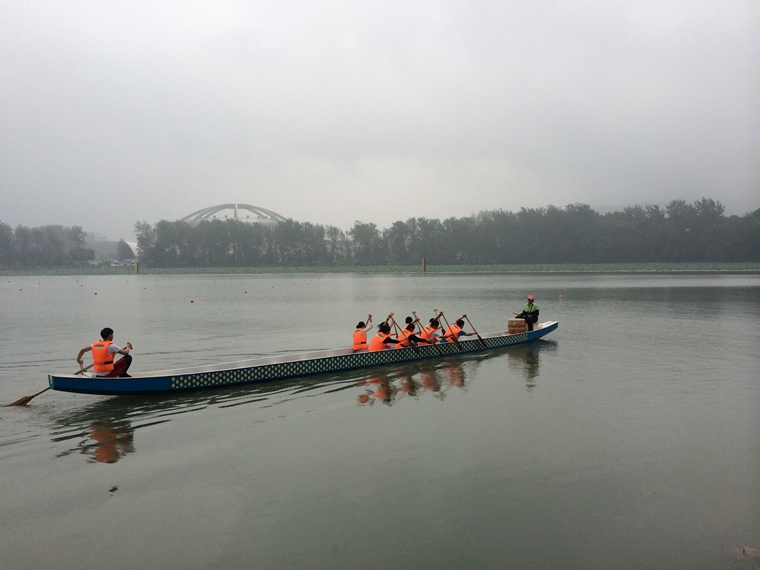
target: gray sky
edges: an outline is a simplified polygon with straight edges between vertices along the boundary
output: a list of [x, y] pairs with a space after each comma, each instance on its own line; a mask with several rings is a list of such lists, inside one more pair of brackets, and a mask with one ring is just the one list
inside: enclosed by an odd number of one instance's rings
[[516, 2], [507, 0], [350, 2], [236, 1], [133, 2], [0, 0], [0, 221], [14, 225], [76, 224], [114, 239], [132, 237], [135, 220], [177, 219], [201, 208], [227, 202], [251, 203], [299, 220], [349, 228], [356, 219], [386, 226], [401, 218], [462, 216], [488, 209], [583, 202], [599, 208], [711, 197], [724, 202], [729, 213], [743, 214], [760, 207], [760, 4], [755, 0]]

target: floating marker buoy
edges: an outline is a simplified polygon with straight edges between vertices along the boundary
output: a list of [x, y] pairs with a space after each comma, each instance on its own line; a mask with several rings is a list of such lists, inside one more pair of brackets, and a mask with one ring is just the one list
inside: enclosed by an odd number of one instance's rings
[[562, 299], [564, 297], [561, 295], [559, 295], [559, 299]]
[[95, 292], [94, 295], [97, 295], [99, 293]]
[[193, 302], [194, 304], [194, 300], [190, 300], [191, 305]]
[[244, 291], [244, 294], [247, 294], [247, 291]]

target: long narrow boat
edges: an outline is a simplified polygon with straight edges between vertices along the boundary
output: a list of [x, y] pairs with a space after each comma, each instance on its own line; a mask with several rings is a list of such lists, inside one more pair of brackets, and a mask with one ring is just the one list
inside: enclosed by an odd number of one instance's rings
[[49, 387], [54, 390], [97, 395], [135, 395], [209, 388], [364, 368], [481, 351], [521, 344], [541, 338], [558, 327], [558, 322], [552, 321], [536, 325], [533, 331], [515, 334], [497, 333], [483, 335], [480, 339], [460, 340], [458, 344], [451, 342], [403, 348], [395, 348], [374, 352], [355, 352], [350, 348], [315, 351], [252, 359], [234, 362], [145, 373], [137, 373], [127, 378], [100, 378], [93, 375], [48, 375]]

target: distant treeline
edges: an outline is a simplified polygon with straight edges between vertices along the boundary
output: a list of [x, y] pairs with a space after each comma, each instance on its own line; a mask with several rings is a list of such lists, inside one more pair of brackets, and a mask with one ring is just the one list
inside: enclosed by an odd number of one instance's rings
[[628, 207], [618, 212], [601, 214], [584, 204], [571, 204], [564, 207], [524, 208], [517, 212], [498, 210], [484, 211], [474, 216], [444, 219], [411, 218], [381, 230], [374, 223], [356, 222], [348, 232], [335, 227], [290, 220], [272, 226], [229, 220], [202, 221], [196, 225], [163, 220], [153, 225], [141, 221], [135, 227], [141, 263], [147, 267], [211, 267], [397, 265], [418, 264], [423, 257], [430, 264], [448, 265], [467, 264], [649, 263], [654, 262], [760, 262], [760, 209], [743, 216], [725, 216], [722, 203], [704, 198], [691, 204], [681, 200], [673, 200], [663, 209], [654, 205]]
[[14, 230], [7, 224], [0, 222], [0, 268], [27, 267], [60, 267], [86, 264], [88, 260], [94, 259], [95, 255], [93, 250], [85, 247], [86, 239], [86, 234], [80, 226], [66, 227], [58, 225], [51, 225], [31, 228], [19, 225]]

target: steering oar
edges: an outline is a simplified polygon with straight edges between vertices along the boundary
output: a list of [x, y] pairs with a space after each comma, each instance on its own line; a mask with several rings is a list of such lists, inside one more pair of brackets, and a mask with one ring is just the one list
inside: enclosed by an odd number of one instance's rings
[[[26, 396], [12, 403], [7, 405], [6, 407], [17, 406], [23, 406], [29, 403], [32, 399], [49, 390], [51, 388], [48, 387], [30, 396]], [[74, 373], [76, 375], [80, 374], [92, 367], [94, 363], [84, 368], [82, 368], [78, 371]]]

